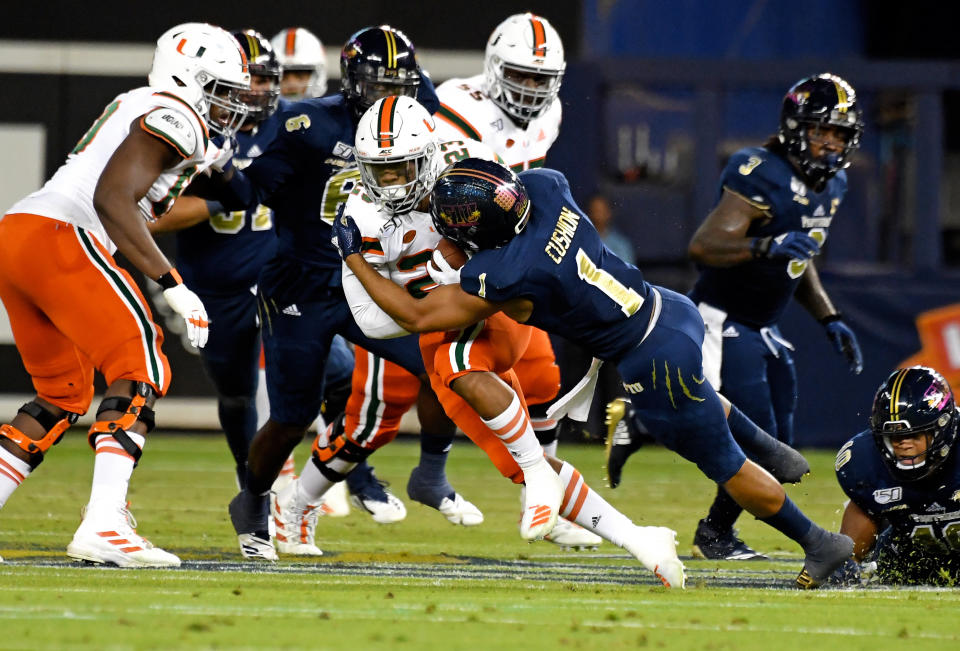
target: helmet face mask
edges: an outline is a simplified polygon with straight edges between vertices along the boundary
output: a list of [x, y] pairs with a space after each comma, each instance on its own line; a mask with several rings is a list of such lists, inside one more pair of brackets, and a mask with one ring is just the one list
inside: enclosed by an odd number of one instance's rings
[[353, 35], [344, 46], [341, 53], [341, 90], [352, 107], [357, 119], [377, 101], [391, 95], [416, 97], [420, 82], [420, 71], [416, 61], [413, 45], [403, 33], [387, 25], [362, 29]]
[[[305, 97], [322, 97], [327, 90], [326, 54], [322, 43], [313, 33], [302, 27], [283, 29], [271, 39], [271, 44], [282, 66], [281, 88], [284, 96], [293, 99], [301, 99]], [[305, 77], [301, 82], [300, 77]]]
[[442, 236], [456, 243], [465, 251], [472, 252], [505, 246], [525, 228], [532, 209], [526, 190], [513, 171], [499, 163], [475, 158], [467, 158], [446, 168], [438, 177], [431, 196], [431, 213], [435, 227]]
[[427, 110], [414, 99], [401, 96], [389, 96], [374, 103], [361, 117], [356, 134], [354, 152], [366, 194], [385, 211], [393, 215], [405, 214], [415, 209], [432, 190], [438, 170], [437, 144], [434, 120]]
[[490, 98], [514, 120], [525, 123], [544, 114], [551, 104], [557, 97], [565, 68], [563, 45], [557, 33], [547, 20], [529, 13], [511, 16], [501, 23], [494, 31], [487, 44], [484, 64], [486, 91]]
[[[926, 367], [914, 366], [894, 372], [877, 391], [871, 413], [870, 424], [875, 442], [892, 474], [897, 478], [906, 481], [914, 481], [931, 476], [944, 463], [956, 440], [958, 412], [950, 386], [942, 376], [934, 370]], [[898, 442], [903, 439], [919, 439], [925, 442], [926, 446], [919, 446], [916, 441]]]
[[[855, 91], [846, 81], [835, 75], [826, 73], [801, 80], [790, 89], [784, 98], [781, 110], [778, 138], [801, 171], [815, 185], [832, 177], [839, 171], [849, 166], [851, 155], [859, 146], [863, 130], [863, 122]], [[824, 146], [824, 131], [830, 131], [835, 137], [827, 139], [835, 146]]]
[[151, 86], [170, 91], [188, 102], [204, 119], [211, 130], [227, 137], [231, 136], [240, 125], [249, 110], [242, 100], [241, 94], [250, 89], [250, 75], [246, 55], [233, 36], [221, 28], [203, 23], [186, 23], [171, 28], [158, 39], [152, 66], [148, 79]]
[[248, 107], [248, 113], [245, 124], [258, 124], [272, 115], [279, 106], [281, 67], [270, 43], [258, 32], [251, 29], [232, 32], [247, 57], [251, 76], [251, 89], [241, 93], [240, 98]]

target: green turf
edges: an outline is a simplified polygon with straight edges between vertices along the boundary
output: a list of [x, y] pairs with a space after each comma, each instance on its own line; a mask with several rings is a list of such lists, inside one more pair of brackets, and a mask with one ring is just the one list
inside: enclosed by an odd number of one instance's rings
[[[740, 518], [741, 535], [752, 545], [775, 556], [770, 563], [688, 561], [691, 579], [684, 593], [653, 586], [647, 573], [618, 549], [606, 543], [597, 553], [568, 553], [546, 543], [525, 544], [517, 535], [518, 490], [499, 476], [481, 453], [464, 440], [456, 445], [447, 470], [458, 488], [484, 511], [487, 520], [478, 528], [453, 527], [435, 512], [407, 500], [408, 519], [395, 525], [378, 525], [356, 510], [346, 519], [321, 519], [317, 542], [329, 554], [319, 561], [284, 559], [270, 572], [192, 570], [160, 571], [104, 569], [60, 564], [88, 493], [93, 456], [79, 432], [72, 432], [0, 512], [0, 554], [11, 562], [0, 567], [0, 648], [133, 648], [512, 649], [613, 649], [642, 647], [692, 649], [822, 649], [957, 648], [959, 635], [960, 590], [868, 590], [804, 592], [776, 589], [719, 587], [732, 576], [781, 585], [800, 568], [798, 546], [749, 517]], [[231, 463], [225, 443], [216, 436], [187, 436], [153, 434], [131, 486], [130, 498], [143, 535], [186, 560], [237, 562], [239, 556], [225, 506], [234, 492]], [[688, 555], [694, 528], [713, 496], [713, 487], [689, 464], [660, 448], [644, 448], [629, 460], [620, 489], [603, 487], [601, 446], [561, 445], [560, 453], [579, 468], [589, 483], [640, 524], [665, 524], [678, 530], [681, 555]], [[809, 453], [813, 474], [790, 495], [822, 525], [837, 528], [843, 496], [833, 480], [831, 453]], [[414, 440], [399, 440], [372, 457], [378, 476], [391, 481], [399, 497], [418, 452]], [[445, 570], [466, 571], [477, 578], [449, 578]], [[479, 566], [477, 558], [508, 563], [502, 566]]]

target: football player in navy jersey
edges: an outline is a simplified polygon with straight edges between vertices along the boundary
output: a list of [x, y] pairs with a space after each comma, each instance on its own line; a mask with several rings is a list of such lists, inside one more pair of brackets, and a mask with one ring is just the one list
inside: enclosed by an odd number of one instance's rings
[[[374, 300], [408, 332], [459, 330], [500, 311], [517, 320], [565, 337], [589, 350], [596, 358], [616, 364], [637, 414], [656, 440], [698, 465], [703, 473], [722, 486], [747, 510], [800, 544], [807, 554], [797, 587], [816, 587], [849, 557], [853, 545], [849, 537], [827, 531], [810, 521], [785, 493], [774, 477], [746, 457], [731, 435], [723, 402], [702, 374], [703, 321], [692, 302], [684, 296], [646, 283], [640, 270], [612, 255], [571, 197], [567, 180], [556, 170], [527, 170], [518, 176], [500, 164], [468, 158], [449, 167], [439, 176], [430, 199], [435, 226], [443, 235], [474, 254], [459, 272], [460, 283], [441, 286], [420, 300], [378, 274], [358, 253], [362, 244], [356, 224], [346, 215], [335, 220], [333, 230], [340, 253]], [[428, 267], [446, 273], [441, 256], [435, 255]]]
[[[793, 444], [793, 416], [798, 395], [791, 343], [782, 336], [778, 324], [792, 296], [822, 325], [839, 353], [845, 356], [852, 373], [860, 373], [863, 361], [855, 333], [847, 326], [822, 285], [813, 261], [828, 236], [829, 228], [847, 190], [846, 168], [859, 144], [863, 126], [855, 90], [840, 77], [827, 73], [803, 79], [792, 86], [783, 99], [778, 133], [761, 147], [749, 147], [735, 152], [722, 171], [718, 203], [697, 230], [689, 246], [689, 254], [701, 271], [690, 296], [705, 320], [704, 371], [711, 384], [759, 426], [788, 445]], [[732, 527], [743, 509], [720, 487], [707, 516], [699, 522], [692, 546], [695, 557], [738, 560], [764, 557], [739, 539]]]
[[855, 436], [840, 448], [835, 465], [838, 482], [849, 499], [842, 518], [841, 531], [854, 540], [853, 559], [843, 573], [848, 581], [859, 578], [858, 562], [869, 558], [876, 564], [874, 578], [883, 583], [953, 585], [960, 579], [960, 457], [956, 450], [958, 412], [955, 398], [950, 386], [940, 373], [928, 367], [910, 366], [893, 372], [878, 389], [873, 403], [869, 429]]
[[[243, 486], [248, 447], [257, 429], [255, 398], [258, 382], [258, 364], [260, 340], [255, 289], [260, 268], [272, 257], [275, 247], [272, 212], [262, 205], [239, 211], [225, 211], [218, 203], [191, 196], [182, 196], [168, 213], [148, 226], [153, 233], [176, 231], [177, 261], [183, 277], [188, 278], [208, 307], [208, 315], [217, 322], [207, 346], [200, 351], [204, 366], [216, 389], [218, 397], [218, 417], [236, 464], [238, 483]], [[251, 78], [251, 88], [240, 97], [248, 108], [247, 116], [235, 135], [233, 165], [243, 168], [268, 147], [278, 133], [277, 111], [289, 104], [279, 98], [280, 66], [269, 42], [257, 31], [250, 29], [232, 33], [247, 56]], [[327, 396], [337, 394], [336, 387], [349, 387], [352, 356], [341, 338], [334, 361], [327, 369]]]
[[[244, 170], [227, 170], [217, 198], [233, 210], [263, 203], [273, 208], [278, 250], [261, 270], [258, 286], [271, 416], [252, 441], [248, 460], [245, 489], [231, 502], [230, 511], [244, 557], [271, 560], [277, 556], [267, 533], [268, 505], [267, 492], [291, 449], [298, 443], [317, 414], [331, 338], [337, 333], [426, 379], [416, 337], [379, 341], [366, 338], [356, 324], [342, 293], [340, 257], [330, 242], [330, 225], [337, 205], [349, 195], [325, 187], [327, 180], [337, 172], [354, 164], [352, 147], [358, 119], [378, 99], [391, 94], [415, 97], [432, 113], [440, 107], [432, 83], [417, 65], [413, 45], [403, 33], [388, 26], [361, 29], [348, 40], [341, 51], [341, 92], [335, 95], [295, 102], [278, 114], [279, 132], [269, 149]], [[419, 414], [435, 413], [434, 421], [420, 424], [431, 433], [453, 438], [454, 427], [440, 409], [418, 409]], [[363, 454], [350, 449], [344, 451], [352, 465], [363, 460]], [[425, 400], [436, 400], [426, 383]]]

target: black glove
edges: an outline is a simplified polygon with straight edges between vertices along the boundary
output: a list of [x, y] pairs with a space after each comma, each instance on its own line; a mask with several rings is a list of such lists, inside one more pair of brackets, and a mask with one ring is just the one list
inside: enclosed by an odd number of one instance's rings
[[863, 369], [863, 362], [862, 353], [856, 336], [852, 329], [844, 323], [840, 314], [833, 314], [819, 320], [824, 327], [828, 337], [833, 344], [835, 349], [846, 358], [851, 372], [859, 375]]

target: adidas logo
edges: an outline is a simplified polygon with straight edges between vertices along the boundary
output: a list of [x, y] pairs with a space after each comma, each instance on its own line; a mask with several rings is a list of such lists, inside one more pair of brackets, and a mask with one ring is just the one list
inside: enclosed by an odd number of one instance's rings
[[739, 337], [739, 333], [736, 328], [732, 324], [725, 329], [721, 333], [723, 337]]
[[282, 313], [288, 315], [298, 317], [303, 315], [299, 310], [296, 304], [292, 304], [282, 309]]
[[601, 520], [602, 516], [600, 515], [596, 515], [591, 518], [592, 528], [596, 528]]
[[936, 502], [934, 502], [928, 506], [925, 510], [927, 512], [940, 512], [945, 511], [945, 508]]
[[247, 156], [250, 158], [259, 157], [263, 152], [263, 151], [258, 144], [254, 144], [247, 152]]

